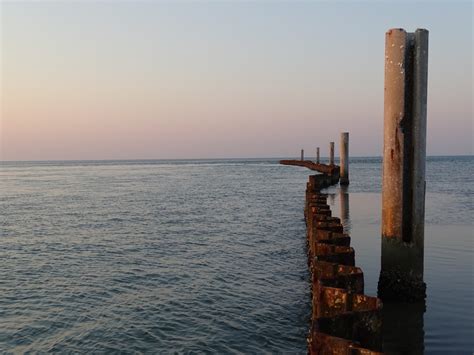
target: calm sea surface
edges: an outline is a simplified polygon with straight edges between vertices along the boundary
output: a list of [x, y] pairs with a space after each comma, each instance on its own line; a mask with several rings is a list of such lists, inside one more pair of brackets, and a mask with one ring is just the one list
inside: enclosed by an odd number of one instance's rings
[[[281, 353], [305, 353], [310, 311], [310, 297], [305, 245], [305, 226], [303, 218], [304, 192], [309, 170], [278, 165], [276, 160], [211, 160], [207, 161], [134, 161], [2, 163], [0, 171], [1, 196], [0, 259], [0, 352], [88, 352]], [[385, 343], [395, 349], [460, 354], [473, 352], [473, 233], [474, 161], [472, 157], [431, 157], [427, 163], [427, 184], [425, 254], [425, 278], [428, 295], [425, 307], [390, 305], [384, 308], [386, 322]], [[364, 270], [367, 294], [375, 296], [380, 262], [380, 205], [381, 161], [377, 158], [353, 158], [351, 162], [351, 185], [346, 191], [331, 187], [329, 202], [335, 215], [342, 216], [356, 252], [356, 264]]]

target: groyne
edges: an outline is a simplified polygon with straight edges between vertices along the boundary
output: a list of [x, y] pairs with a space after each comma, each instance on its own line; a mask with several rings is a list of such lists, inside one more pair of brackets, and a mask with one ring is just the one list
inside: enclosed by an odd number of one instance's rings
[[[304, 167], [320, 173], [315, 175], [310, 175], [307, 183], [304, 213], [307, 229], [307, 247], [308, 265], [311, 277], [311, 301], [312, 307], [310, 328], [307, 340], [309, 354], [363, 354], [367, 355], [380, 354], [382, 350], [382, 300], [364, 294], [364, 278], [362, 270], [355, 266], [355, 250], [350, 246], [351, 238], [345, 231], [340, 219], [332, 216], [332, 212], [327, 202], [328, 195], [321, 190], [340, 182], [340, 167], [334, 164], [333, 158], [330, 165], [305, 160], [282, 160], [279, 164]], [[344, 183], [349, 183], [347, 178]]]
[[285, 165], [305, 167], [311, 170], [319, 172], [327, 176], [332, 178], [333, 184], [339, 181], [340, 168], [336, 165], [329, 165], [318, 163], [308, 160], [280, 160], [280, 164]]
[[[424, 267], [424, 231], [426, 176], [427, 84], [428, 72], [428, 31], [420, 28], [411, 33], [399, 28], [387, 30], [385, 45], [384, 130], [384, 139], [382, 185], [382, 235], [381, 267], [378, 285], [378, 296], [385, 301], [407, 302], [424, 306], [426, 295], [426, 285], [423, 279]], [[341, 132], [340, 167], [334, 164], [334, 142], [329, 143], [329, 164], [320, 164], [320, 149], [316, 147], [316, 162], [305, 160], [303, 148], [300, 160], [281, 160], [280, 164], [305, 167], [320, 173], [309, 177], [306, 191], [305, 214], [307, 229], [308, 263], [311, 274], [312, 300], [311, 328], [308, 338], [308, 353], [313, 354], [376, 354], [382, 352], [382, 301], [378, 298], [364, 295], [364, 282], [362, 270], [355, 266], [354, 250], [350, 246], [350, 236], [346, 234], [340, 219], [332, 216], [324, 189], [338, 183], [345, 185], [349, 184], [349, 132]]]

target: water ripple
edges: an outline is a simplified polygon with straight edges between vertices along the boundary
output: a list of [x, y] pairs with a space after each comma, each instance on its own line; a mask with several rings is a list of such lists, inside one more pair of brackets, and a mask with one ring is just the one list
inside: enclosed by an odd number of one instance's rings
[[[2, 184], [0, 232], [0, 352], [98, 352], [261, 353], [305, 353], [310, 309], [309, 287], [305, 251], [305, 227], [302, 216], [307, 170], [280, 166], [274, 161], [252, 161], [155, 162], [151, 161], [119, 162], [73, 162], [3, 163], [0, 172]], [[454, 315], [460, 315], [468, 299], [465, 293], [449, 294], [445, 281], [450, 279], [456, 291], [463, 287], [459, 278], [473, 276], [461, 268], [473, 254], [464, 246], [472, 241], [472, 235], [461, 243], [453, 243], [447, 248], [439, 231], [434, 239], [428, 239], [426, 259], [429, 299], [425, 321], [427, 349], [448, 349], [441, 339], [437, 319], [447, 319], [453, 330], [460, 330], [452, 349], [465, 351], [470, 328], [459, 329], [469, 318], [469, 311], [456, 319], [445, 317], [447, 306]], [[457, 165], [466, 168], [455, 176], [462, 184], [453, 184], [451, 175], [444, 174], [454, 165], [450, 159], [428, 161], [428, 178], [427, 220], [434, 225], [472, 223], [472, 161]], [[358, 263], [362, 263], [369, 289], [373, 288], [378, 262], [372, 243], [362, 244], [374, 235], [365, 234], [358, 241], [357, 234], [361, 224], [376, 229], [377, 218], [370, 213], [358, 219], [353, 208], [353, 229]], [[376, 159], [353, 159], [349, 193], [377, 193], [380, 189], [380, 161]], [[378, 209], [376, 201], [358, 205], [362, 209]], [[449, 276], [458, 271], [459, 279]]]

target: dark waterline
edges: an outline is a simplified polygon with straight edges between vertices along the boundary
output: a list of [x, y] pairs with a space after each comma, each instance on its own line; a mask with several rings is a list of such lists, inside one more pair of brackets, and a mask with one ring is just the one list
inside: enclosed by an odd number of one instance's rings
[[[270, 352], [305, 353], [309, 311], [309, 288], [305, 251], [305, 228], [303, 218], [304, 189], [308, 173], [305, 169], [279, 166], [276, 159], [231, 160], [66, 162], [1, 162], [2, 199], [0, 289], [0, 351], [151, 351]], [[422, 326], [414, 329], [416, 341], [428, 352], [472, 353], [472, 273], [473, 157], [429, 157], [427, 167], [427, 216], [425, 276], [428, 287], [427, 311], [421, 314]], [[380, 158], [352, 158], [346, 226], [350, 230], [357, 263], [365, 271], [366, 293], [375, 295], [380, 255]], [[340, 211], [340, 189], [331, 189], [333, 211]]]

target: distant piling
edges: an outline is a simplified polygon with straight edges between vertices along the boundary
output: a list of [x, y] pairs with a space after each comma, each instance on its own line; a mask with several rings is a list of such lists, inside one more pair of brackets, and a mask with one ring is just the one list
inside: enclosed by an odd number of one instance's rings
[[426, 297], [426, 286], [423, 279], [424, 238], [425, 192], [426, 130], [428, 43], [428, 31], [420, 28], [414, 33], [408, 33], [402, 29], [391, 29], [386, 33], [385, 56], [384, 132], [383, 174], [382, 181], [382, 264], [378, 287], [378, 295], [383, 299], [391, 299], [399, 301], [419, 301]]
[[318, 146], [316, 149], [316, 163], [319, 164], [320, 162], [320, 149]]
[[330, 148], [329, 161], [329, 165], [334, 165], [334, 142], [330, 142]]
[[342, 132], [341, 134], [340, 151], [340, 184], [343, 185], [348, 185], [349, 183], [349, 133], [347, 132]]
[[304, 161], [304, 149], [301, 149], [301, 161]]

